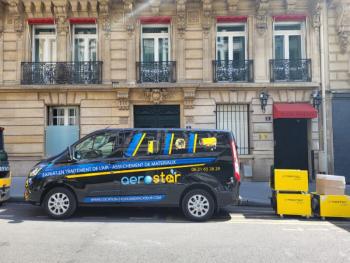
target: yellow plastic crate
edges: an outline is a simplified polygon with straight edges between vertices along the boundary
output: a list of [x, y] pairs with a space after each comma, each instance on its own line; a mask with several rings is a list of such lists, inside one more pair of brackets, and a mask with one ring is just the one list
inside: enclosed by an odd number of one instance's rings
[[319, 216], [324, 218], [327, 217], [335, 217], [350, 218], [350, 196], [344, 195], [316, 195], [315, 194], [314, 199], [315, 197], [318, 203], [317, 211], [315, 211]]
[[276, 195], [277, 207], [276, 213], [281, 216], [286, 215], [295, 215], [309, 217], [312, 215], [311, 202], [311, 194], [307, 194], [287, 193], [278, 193], [277, 191]]
[[308, 171], [304, 170], [299, 170], [279, 169], [275, 169], [273, 178], [271, 178], [271, 188], [275, 190], [276, 191], [282, 191], [303, 192], [308, 192]]

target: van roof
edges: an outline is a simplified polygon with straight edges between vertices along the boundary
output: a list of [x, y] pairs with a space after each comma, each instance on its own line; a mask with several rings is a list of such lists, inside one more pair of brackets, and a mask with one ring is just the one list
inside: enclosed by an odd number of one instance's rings
[[226, 133], [230, 133], [232, 132], [227, 130], [211, 129], [194, 129], [176, 128], [106, 128], [104, 129], [98, 130], [92, 133], [107, 131], [130, 131], [137, 130], [151, 131], [158, 130], [175, 131], [184, 131], [203, 132], [215, 132]]

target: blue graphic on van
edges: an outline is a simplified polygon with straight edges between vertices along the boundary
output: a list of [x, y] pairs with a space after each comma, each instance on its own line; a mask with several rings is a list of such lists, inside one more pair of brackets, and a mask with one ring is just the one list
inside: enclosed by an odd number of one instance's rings
[[88, 197], [84, 198], [83, 202], [86, 203], [122, 203], [143, 202], [156, 202], [164, 200], [166, 196], [164, 195], [137, 195], [135, 196], [120, 196], [100, 197]]
[[216, 158], [186, 158], [182, 159], [156, 160], [138, 161], [134, 161], [118, 162], [109, 164], [103, 162], [99, 162], [87, 164], [77, 164], [73, 165], [56, 167], [54, 166], [48, 166], [42, 169], [38, 175], [37, 174], [38, 178], [43, 178], [51, 176], [62, 176], [80, 174], [89, 173], [93, 173], [124, 170], [133, 169], [152, 168], [187, 165], [204, 164], [208, 164], [214, 162]]

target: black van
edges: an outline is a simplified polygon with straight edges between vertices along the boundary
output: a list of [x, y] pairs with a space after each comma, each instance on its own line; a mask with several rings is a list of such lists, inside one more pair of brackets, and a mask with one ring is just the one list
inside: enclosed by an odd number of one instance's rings
[[209, 219], [215, 211], [238, 201], [240, 180], [238, 157], [234, 138], [232, 132], [213, 130], [166, 129], [104, 129], [92, 133], [81, 139], [59, 155], [52, 157], [37, 164], [31, 171], [26, 182], [25, 199], [36, 205], [41, 205], [52, 218], [61, 219], [71, 216], [78, 206], [109, 206], [107, 205], [181, 207], [186, 217], [195, 221], [203, 221]]
[[4, 148], [4, 136], [3, 134], [4, 128], [0, 127], [0, 206], [7, 200], [10, 198], [10, 194], [11, 178], [10, 168], [8, 160], [8, 156]]

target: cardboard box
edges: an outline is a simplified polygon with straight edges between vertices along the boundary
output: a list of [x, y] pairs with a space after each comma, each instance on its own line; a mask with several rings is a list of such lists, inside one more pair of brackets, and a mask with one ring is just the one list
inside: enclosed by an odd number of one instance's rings
[[318, 174], [316, 177], [316, 190], [317, 194], [322, 195], [344, 195], [345, 193], [345, 189], [346, 185], [345, 178], [344, 176], [340, 176], [328, 175]]

